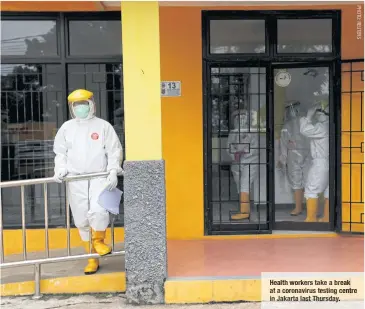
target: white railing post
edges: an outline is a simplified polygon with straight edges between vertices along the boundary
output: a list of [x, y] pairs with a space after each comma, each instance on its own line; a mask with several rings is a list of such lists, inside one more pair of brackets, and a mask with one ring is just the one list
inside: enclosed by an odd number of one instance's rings
[[34, 266], [35, 284], [35, 290], [34, 299], [38, 299], [41, 298], [41, 293], [40, 289], [41, 281], [41, 265], [39, 264], [35, 264]]
[[22, 234], [23, 252], [23, 256], [24, 260], [27, 260], [27, 256], [26, 247], [27, 249], [26, 242], [26, 231], [25, 212], [25, 190], [24, 185], [21, 185], [21, 210], [22, 228]]
[[4, 254], [3, 237], [3, 220], [2, 211], [3, 213], [2, 204], [2, 190], [0, 187], [0, 263], [3, 263], [4, 261]]
[[44, 183], [44, 187], [43, 185], [44, 191], [44, 202], [45, 226], [45, 241], [46, 257], [49, 258], [49, 244], [48, 225], [49, 221], [48, 216], [48, 190], [47, 183]]
[[65, 187], [66, 203], [66, 224], [67, 242], [67, 256], [69, 256], [71, 255], [70, 234], [70, 209], [68, 191], [68, 184], [66, 179], [65, 183]]

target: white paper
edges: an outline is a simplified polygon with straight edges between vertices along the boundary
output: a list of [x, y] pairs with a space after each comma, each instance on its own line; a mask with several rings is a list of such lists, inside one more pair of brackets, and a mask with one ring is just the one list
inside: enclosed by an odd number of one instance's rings
[[106, 190], [103, 190], [99, 196], [98, 201], [99, 205], [109, 212], [115, 215], [119, 214], [119, 209], [121, 198], [123, 194], [123, 192], [117, 188], [114, 189], [110, 191]]

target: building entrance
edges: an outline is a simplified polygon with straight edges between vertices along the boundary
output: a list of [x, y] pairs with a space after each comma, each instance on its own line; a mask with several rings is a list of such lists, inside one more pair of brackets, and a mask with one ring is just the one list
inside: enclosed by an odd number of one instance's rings
[[313, 66], [293, 64], [289, 66], [285, 65], [274, 65], [272, 72], [272, 90], [274, 143], [273, 143], [274, 165], [272, 169], [274, 176], [273, 225], [274, 229], [330, 230], [333, 209], [330, 200], [330, 190], [335, 184], [330, 178], [330, 173], [334, 178], [334, 173], [329, 172], [335, 170], [335, 148], [330, 149], [330, 138], [333, 146], [335, 142], [330, 135], [330, 121], [332, 105], [331, 101], [333, 97], [333, 82], [330, 78], [332, 69], [328, 66]]
[[[230, 17], [229, 12], [205, 12], [204, 17], [204, 38], [205, 124], [205, 217], [207, 234], [269, 233], [273, 230], [297, 230], [322, 231], [335, 230], [336, 202], [334, 191], [337, 185], [336, 146], [338, 142], [335, 137], [336, 127], [335, 114], [332, 107], [340, 98], [334, 81], [339, 79], [336, 69], [337, 63], [338, 43], [326, 29], [337, 29], [336, 14], [324, 12], [322, 17], [316, 15], [313, 22], [322, 25], [322, 36], [313, 38], [307, 37], [297, 41], [286, 34], [282, 22], [293, 26], [297, 23], [306, 23], [310, 17], [301, 11], [303, 21], [293, 12], [272, 12], [272, 14], [259, 12], [247, 12]], [[224, 33], [225, 26], [229, 33], [237, 33], [239, 27], [246, 29], [246, 33], [255, 32], [251, 39], [236, 37], [231, 43]], [[261, 42], [259, 33], [262, 29], [263, 34]]]

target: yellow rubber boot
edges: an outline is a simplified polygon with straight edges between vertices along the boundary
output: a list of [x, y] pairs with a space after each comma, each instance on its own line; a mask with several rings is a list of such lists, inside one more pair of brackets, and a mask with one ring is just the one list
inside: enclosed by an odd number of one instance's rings
[[318, 220], [320, 222], [329, 222], [329, 199], [325, 199], [324, 210], [323, 217]]
[[107, 255], [107, 254], [111, 253], [111, 248], [104, 243], [105, 237], [105, 231], [95, 231], [93, 230], [92, 240], [93, 242], [93, 247], [94, 247], [96, 252], [101, 256]]
[[307, 201], [307, 216], [305, 220], [305, 222], [317, 222], [317, 215], [318, 203], [318, 199], [316, 198], [308, 198]]
[[231, 218], [233, 220], [238, 220], [249, 219], [250, 215], [250, 203], [249, 194], [244, 192], [241, 192], [240, 197], [240, 213], [232, 215]]
[[[88, 259], [88, 263], [84, 270], [85, 275], [89, 275], [93, 274], [97, 272], [99, 268], [99, 263], [98, 259]], [[84, 242], [84, 246], [86, 253], [88, 253], [90, 252], [89, 247], [89, 242]], [[91, 253], [96, 253], [95, 249], [92, 247], [91, 249]]]
[[295, 207], [295, 208], [291, 213], [292, 216], [296, 216], [302, 213], [303, 209], [303, 189], [299, 189], [294, 191]]

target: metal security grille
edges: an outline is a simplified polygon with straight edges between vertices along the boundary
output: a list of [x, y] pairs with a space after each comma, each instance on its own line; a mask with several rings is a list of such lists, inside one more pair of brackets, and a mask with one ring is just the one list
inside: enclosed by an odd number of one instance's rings
[[[70, 92], [79, 88], [85, 88], [93, 92], [97, 106], [96, 115], [112, 124], [124, 147], [124, 122], [120, 12], [89, 13], [41, 13], [1, 12], [2, 35], [1, 40], [1, 111], [2, 119], [1, 136], [2, 140], [1, 155], [1, 182], [5, 181], [53, 177], [54, 164], [53, 141], [58, 128], [70, 118], [67, 103], [67, 97]], [[43, 228], [45, 220], [43, 189], [42, 185], [31, 185], [24, 188], [26, 228]], [[1, 194], [3, 208], [4, 228], [19, 228], [21, 224], [21, 193], [19, 187], [3, 188]], [[52, 183], [48, 184], [48, 219], [49, 227], [65, 227], [66, 223], [64, 186]], [[115, 223], [119, 225], [123, 224], [123, 214]], [[21, 33], [13, 32], [14, 28], [27, 30]], [[123, 186], [121, 178], [119, 188]], [[120, 212], [123, 213], [123, 203]]]
[[[207, 140], [208, 144], [208, 194], [209, 212], [212, 232], [233, 232], [241, 230], [254, 231], [267, 228], [268, 220], [267, 184], [266, 135], [266, 68], [258, 67], [223, 67], [213, 66], [209, 69], [210, 81], [209, 98], [207, 102], [208, 132]], [[249, 218], [243, 219], [234, 219], [241, 211], [241, 201], [240, 196], [242, 191], [247, 192]], [[242, 157], [235, 157], [233, 149], [242, 149]], [[246, 113], [247, 122], [241, 123], [239, 114]]]
[[[1, 151], [1, 182], [5, 181], [49, 177], [53, 174], [53, 162], [54, 158], [53, 147], [53, 138], [57, 129], [65, 119], [64, 98], [62, 92], [62, 85], [56, 75], [60, 72], [60, 65], [48, 64], [2, 64], [1, 69], [1, 107], [2, 119], [1, 138], [2, 142]], [[12, 227], [20, 225], [20, 192], [19, 188], [2, 189], [3, 213], [5, 226]], [[28, 224], [36, 224], [44, 221], [43, 203], [40, 186], [31, 186], [26, 189], [25, 195], [26, 209], [26, 219]], [[64, 191], [54, 185], [50, 191], [49, 202], [51, 206], [51, 223], [56, 225], [64, 222], [64, 216], [62, 204], [64, 200]]]
[[[124, 148], [124, 117], [122, 86], [122, 65], [118, 63], [100, 63], [98, 64], [72, 64], [66, 65], [67, 73], [67, 92], [64, 88], [65, 82], [62, 72], [62, 66], [58, 64], [6, 64], [1, 66], [1, 101], [2, 123], [1, 138], [2, 142], [1, 153], [1, 181], [41, 178], [53, 176], [54, 163], [53, 140], [58, 128], [68, 119], [68, 110], [65, 94], [79, 88], [85, 88], [94, 92], [97, 108], [97, 116], [107, 120], [112, 124], [118, 135]], [[25, 193], [26, 213], [26, 221], [28, 227], [42, 225], [44, 221], [43, 196], [41, 185], [28, 186]], [[56, 184], [50, 184], [48, 196], [50, 226], [63, 226], [65, 222], [65, 215], [64, 211], [65, 195], [63, 187]], [[15, 227], [20, 225], [20, 193], [18, 188], [3, 189], [4, 227]], [[122, 214], [117, 223], [123, 223]], [[119, 187], [123, 186], [121, 177]], [[123, 202], [120, 209], [123, 214]]]
[[342, 143], [341, 147], [342, 157], [341, 167], [342, 179], [342, 201], [341, 210], [342, 226], [341, 230], [344, 232], [364, 232], [364, 185], [363, 181], [364, 171], [364, 122], [363, 118], [364, 108], [363, 104], [364, 88], [364, 59], [358, 59], [356, 60], [346, 60], [342, 61], [342, 78], [341, 82], [342, 86], [341, 97], [341, 137]]

